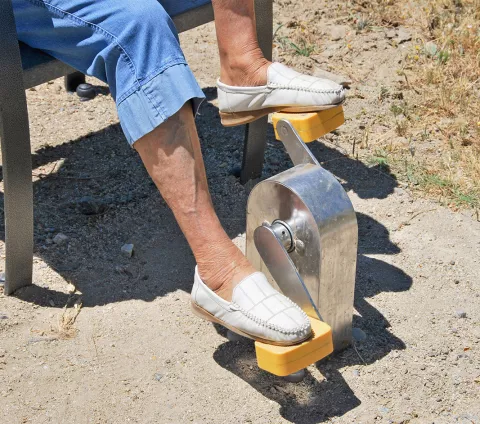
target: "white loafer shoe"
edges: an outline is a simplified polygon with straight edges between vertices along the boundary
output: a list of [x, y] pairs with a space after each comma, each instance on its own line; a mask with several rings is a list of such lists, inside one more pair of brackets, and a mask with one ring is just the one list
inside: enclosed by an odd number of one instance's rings
[[267, 72], [267, 85], [255, 87], [245, 87], [229, 86], [217, 80], [218, 96], [220, 114], [223, 126], [234, 126], [248, 123], [275, 111], [294, 112], [310, 112], [328, 109], [343, 104], [345, 97], [345, 92], [342, 86], [330, 80], [302, 74], [279, 63], [275, 62], [270, 65]]
[[279, 345], [290, 345], [300, 343], [311, 336], [311, 327], [309, 319], [303, 310], [289, 299], [277, 291], [271, 286], [263, 273], [257, 272], [245, 278], [234, 288], [231, 303], [218, 296], [203, 283], [196, 268], [193, 288], [191, 295], [192, 308], [195, 313], [204, 319], [221, 324], [237, 334], [262, 342]]

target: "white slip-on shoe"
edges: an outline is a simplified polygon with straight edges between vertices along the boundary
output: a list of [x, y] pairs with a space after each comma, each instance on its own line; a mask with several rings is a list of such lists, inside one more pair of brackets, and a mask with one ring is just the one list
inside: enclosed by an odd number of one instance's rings
[[255, 87], [240, 87], [226, 85], [217, 79], [218, 97], [220, 114], [223, 126], [232, 126], [246, 124], [270, 113], [279, 111], [288, 112], [311, 112], [333, 108], [343, 103], [345, 98], [345, 91], [342, 86], [330, 80], [302, 74], [282, 64], [275, 62], [270, 65], [267, 71], [267, 85]]
[[254, 273], [245, 278], [234, 288], [231, 302], [226, 301], [217, 295], [203, 283], [196, 268], [193, 288], [191, 295], [191, 303], [194, 313], [207, 320], [218, 323], [238, 334], [255, 340], [277, 345], [291, 345], [299, 343], [309, 338], [311, 334], [311, 328], [310, 321], [304, 311], [289, 299], [277, 291], [271, 286], [263, 273], [259, 272]]

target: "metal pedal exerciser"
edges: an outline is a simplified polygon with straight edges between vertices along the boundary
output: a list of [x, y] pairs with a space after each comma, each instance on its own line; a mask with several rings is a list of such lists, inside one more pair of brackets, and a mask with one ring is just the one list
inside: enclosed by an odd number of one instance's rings
[[[305, 143], [312, 141], [337, 128], [344, 123], [343, 107], [339, 106], [325, 111], [310, 113], [274, 113], [273, 120], [276, 137], [282, 141], [293, 163], [294, 167], [261, 182], [254, 187], [248, 199], [247, 213], [246, 256], [256, 269], [265, 273], [271, 284], [303, 309], [311, 319], [313, 336], [301, 344], [285, 347], [255, 342], [258, 367], [279, 376], [287, 376], [292, 382], [303, 379], [304, 368], [349, 345], [351, 341], [353, 305], [358, 238], [358, 230], [355, 212], [346, 192], [334, 176], [320, 165]], [[230, 331], [229, 338], [235, 338]]]

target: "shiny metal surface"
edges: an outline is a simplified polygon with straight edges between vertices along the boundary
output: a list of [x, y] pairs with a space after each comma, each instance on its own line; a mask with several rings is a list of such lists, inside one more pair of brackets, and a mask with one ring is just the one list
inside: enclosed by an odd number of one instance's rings
[[[294, 154], [294, 162], [308, 162], [296, 166], [258, 184], [251, 192], [247, 207], [247, 230], [246, 255], [255, 267], [265, 273], [273, 286], [283, 291], [272, 274], [255, 247], [254, 231], [266, 221], [271, 223], [278, 219], [287, 222], [294, 234], [295, 248], [289, 255], [324, 321], [332, 327], [335, 351], [342, 349], [351, 343], [351, 334], [358, 237], [356, 216], [352, 205], [344, 189], [334, 176], [319, 165], [310, 161], [309, 156], [301, 152], [300, 148], [293, 146], [296, 135], [293, 131], [292, 139], [288, 133], [286, 142], [289, 154]], [[312, 307], [305, 311], [309, 316], [316, 317]], [[294, 287], [298, 282], [292, 281]]]
[[311, 164], [320, 166], [317, 160], [295, 130], [291, 123], [283, 119], [277, 123], [277, 131], [281, 138], [281, 140], [285, 147], [294, 165], [305, 164]]
[[[295, 249], [295, 244], [293, 236], [293, 232], [290, 227], [285, 221], [277, 220], [272, 223], [271, 228], [273, 232], [277, 238], [281, 243], [288, 253]], [[268, 225], [264, 223], [263, 226]]]
[[272, 277], [284, 295], [288, 297], [305, 311], [308, 315], [323, 320], [302, 278], [288, 253], [276, 235], [272, 227], [265, 224], [256, 228], [254, 232], [254, 239], [255, 245], [265, 265], [269, 270]]

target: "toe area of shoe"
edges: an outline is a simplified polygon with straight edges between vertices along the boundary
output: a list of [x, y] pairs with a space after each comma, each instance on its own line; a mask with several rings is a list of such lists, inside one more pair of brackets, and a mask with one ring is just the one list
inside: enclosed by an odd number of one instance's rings
[[297, 308], [289, 308], [282, 313], [277, 315], [271, 322], [277, 329], [275, 337], [276, 336], [280, 342], [288, 342], [293, 344], [305, 340], [312, 332], [310, 320], [306, 314], [301, 309], [296, 307]]
[[323, 103], [326, 104], [337, 104], [342, 103], [345, 99], [345, 88], [342, 86], [330, 80], [324, 79], [318, 79], [316, 84], [312, 85], [312, 90], [316, 99], [319, 104]]

